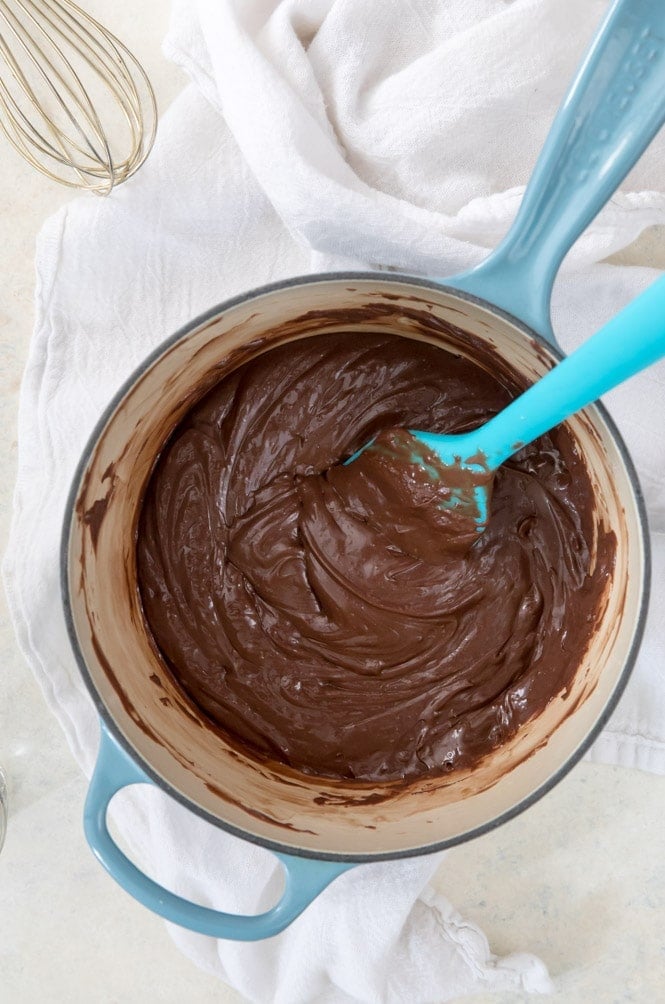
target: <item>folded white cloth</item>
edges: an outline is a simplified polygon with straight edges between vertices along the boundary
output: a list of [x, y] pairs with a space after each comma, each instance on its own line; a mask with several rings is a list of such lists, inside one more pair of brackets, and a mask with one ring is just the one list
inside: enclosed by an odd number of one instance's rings
[[[479, 260], [507, 229], [554, 110], [605, 4], [572, 0], [447, 0], [446, 4], [389, 0], [202, 0], [195, 6], [178, 0], [165, 50], [195, 79], [161, 123], [157, 145], [142, 172], [107, 200], [76, 199], [45, 224], [37, 248], [36, 328], [22, 390], [19, 420], [19, 468], [13, 524], [3, 572], [19, 642], [84, 771], [91, 772], [98, 740], [97, 718], [70, 654], [58, 592], [58, 544], [64, 501], [78, 455], [98, 415], [120, 383], [154, 346], [181, 324], [214, 303], [251, 286], [302, 272], [353, 264], [445, 275]], [[272, 941], [246, 945], [215, 941], [172, 929], [173, 938], [191, 958], [261, 1004], [443, 1001], [478, 990], [548, 990], [548, 974], [539, 959], [521, 954], [497, 960], [481, 932], [426, 886], [441, 857], [360, 867], [337, 880], [291, 928]], [[665, 685], [659, 672], [665, 638], [662, 610], [665, 582], [665, 440], [651, 431], [665, 426], [665, 369], [661, 364], [616, 391], [607, 399], [639, 469], [651, 518], [654, 549], [654, 596], [645, 642], [629, 689], [590, 757], [665, 772]], [[270, 905], [278, 879], [272, 856], [206, 825], [157, 791], [128, 792], [118, 797], [117, 825], [151, 873], [170, 888], [211, 906], [249, 912]], [[652, 224], [665, 222], [665, 186], [659, 169], [664, 151], [661, 137], [568, 258], [555, 290], [554, 323], [564, 349], [572, 349], [656, 276], [652, 270], [596, 264]]]

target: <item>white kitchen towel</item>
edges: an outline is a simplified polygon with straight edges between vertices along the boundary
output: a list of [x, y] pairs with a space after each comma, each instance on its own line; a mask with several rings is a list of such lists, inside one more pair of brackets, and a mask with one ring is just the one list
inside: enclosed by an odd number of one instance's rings
[[[78, 455], [110, 395], [152, 347], [194, 315], [226, 297], [258, 284], [316, 269], [358, 265], [445, 275], [480, 259], [507, 228], [567, 80], [605, 5], [591, 0], [449, 0], [445, 3], [332, 0], [203, 0], [176, 4], [166, 50], [195, 80], [161, 122], [157, 145], [142, 171], [108, 200], [76, 199], [45, 224], [37, 246], [36, 328], [22, 390], [19, 419], [19, 466], [14, 516], [3, 572], [19, 642], [86, 773], [92, 769], [98, 738], [97, 717], [78, 676], [68, 644], [58, 592], [58, 544], [64, 501]], [[220, 943], [173, 929], [173, 937], [189, 956], [261, 1004], [440, 1002], [479, 990], [547, 990], [545, 966], [524, 953], [497, 960], [480, 932], [426, 886], [440, 859], [436, 857], [357, 868], [336, 881], [288, 931], [267, 943]], [[654, 595], [645, 641], [630, 687], [591, 757], [665, 772], [665, 686], [659, 672], [664, 645], [665, 547], [665, 439], [652, 432], [665, 426], [665, 369], [661, 364], [614, 392], [607, 400], [637, 463], [651, 517], [655, 568]], [[116, 823], [154, 877], [182, 894], [218, 908], [252, 911], [269, 905], [279, 882], [272, 856], [204, 824], [158, 791], [128, 792], [120, 795]], [[563, 347], [571, 350], [656, 276], [653, 270], [597, 264], [652, 224], [665, 222], [662, 136], [569, 257], [555, 290], [554, 321]]]

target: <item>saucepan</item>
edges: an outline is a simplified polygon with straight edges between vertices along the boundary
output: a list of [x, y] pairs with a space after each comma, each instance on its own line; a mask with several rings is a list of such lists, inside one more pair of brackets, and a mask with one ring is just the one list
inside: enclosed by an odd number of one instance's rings
[[[135, 535], [142, 494], [160, 448], [188, 408], [226, 373], [277, 344], [336, 331], [384, 331], [454, 349], [487, 365], [498, 354], [520, 384], [533, 382], [561, 358], [550, 323], [549, 299], [556, 272], [568, 249], [603, 206], [665, 119], [665, 7], [660, 0], [621, 0], [611, 7], [557, 116], [510, 233], [496, 251], [474, 271], [446, 280], [373, 272], [322, 274], [276, 283], [231, 299], [188, 324], [149, 356], [116, 395], [96, 427], [79, 463], [67, 506], [62, 545], [62, 584], [66, 617], [74, 653], [101, 720], [101, 745], [85, 808], [85, 832], [92, 849], [109, 872], [134, 897], [169, 920], [208, 935], [243, 940], [266, 938], [286, 928], [337, 875], [364, 862], [428, 853], [466, 841], [517, 815], [552, 788], [582, 756], [607, 720], [628, 680], [643, 630], [649, 586], [649, 550], [644, 505], [633, 466], [619, 434], [602, 405], [590, 406], [567, 423], [593, 484], [596, 527], [612, 527], [618, 541], [615, 567], [606, 589], [602, 617], [570, 686], [504, 745], [472, 769], [433, 779], [425, 776], [402, 788], [310, 777], [274, 763], [259, 762], [229, 743], [175, 684], [150, 639], [143, 618], [136, 583]], [[276, 907], [259, 916], [232, 916], [187, 901], [150, 880], [115, 843], [107, 827], [107, 807], [119, 788], [142, 782], [154, 783], [203, 819], [273, 851], [285, 867], [285, 889]]]

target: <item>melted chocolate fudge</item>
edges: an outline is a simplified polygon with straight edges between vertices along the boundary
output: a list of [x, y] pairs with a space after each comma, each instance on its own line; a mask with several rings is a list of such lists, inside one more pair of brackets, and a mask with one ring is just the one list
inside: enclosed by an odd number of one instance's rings
[[595, 627], [615, 556], [615, 536], [601, 531], [594, 545], [593, 493], [586, 469], [567, 430], [558, 428], [512, 458], [496, 473], [488, 528], [481, 535], [440, 509], [437, 487], [422, 469], [400, 462], [382, 449], [367, 451], [346, 467], [341, 462], [373, 438], [406, 427], [453, 433], [477, 426], [503, 407], [520, 390], [468, 360], [430, 345], [390, 335], [352, 333], [321, 336], [272, 349], [226, 377], [185, 416], [163, 449], [147, 486], [137, 538], [139, 588], [147, 623], [167, 666], [184, 690], [237, 745], [310, 774], [367, 781], [392, 781], [470, 767], [513, 735], [571, 682]]

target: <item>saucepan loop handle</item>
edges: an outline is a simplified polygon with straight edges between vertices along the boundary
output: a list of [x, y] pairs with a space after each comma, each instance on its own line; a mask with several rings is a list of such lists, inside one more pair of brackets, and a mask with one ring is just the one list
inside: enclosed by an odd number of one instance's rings
[[199, 933], [218, 938], [251, 941], [272, 937], [286, 928], [334, 879], [354, 865], [348, 862], [323, 861], [276, 852], [285, 872], [285, 889], [278, 903], [269, 911], [256, 916], [225, 913], [193, 903], [169, 891], [147, 876], [128, 858], [115, 842], [108, 829], [107, 810], [113, 795], [125, 786], [140, 783], [153, 783], [102, 724], [99, 754], [87, 797], [84, 815], [85, 834], [91, 848], [110, 875], [134, 898], [169, 921]]
[[490, 256], [476, 268], [445, 283], [486, 299], [524, 322], [555, 344], [550, 318], [550, 299], [555, 276], [566, 253], [609, 199], [665, 121], [665, 0], [614, 0], [558, 112], [526, 190], [516, 219], [506, 238]]

